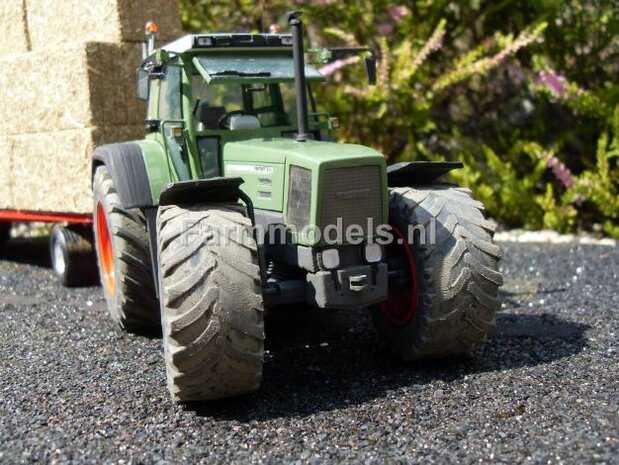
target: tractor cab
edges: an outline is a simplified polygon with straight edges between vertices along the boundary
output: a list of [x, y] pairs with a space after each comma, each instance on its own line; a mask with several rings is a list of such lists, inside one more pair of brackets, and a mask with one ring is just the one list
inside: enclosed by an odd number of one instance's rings
[[[222, 147], [229, 142], [257, 139], [295, 138], [298, 133], [294, 59], [291, 34], [229, 34], [217, 33], [188, 35], [164, 46], [147, 57], [138, 71], [138, 95], [148, 102], [147, 129], [150, 138], [165, 144], [171, 154], [178, 180], [208, 178], [222, 175]], [[309, 107], [307, 118], [311, 138], [315, 140], [331, 140], [332, 123], [328, 114], [317, 112], [310, 85], [326, 80], [312, 64], [305, 64], [305, 97]]]
[[[284, 132], [296, 123], [296, 116], [293, 60], [290, 51], [265, 51], [255, 48], [252, 52], [230, 53], [211, 53], [194, 58], [195, 73], [192, 77], [192, 91], [194, 97], [195, 121], [199, 130], [233, 130], [271, 128], [282, 128]], [[308, 65], [305, 72], [311, 82], [325, 80], [314, 67]], [[311, 95], [309, 86], [307, 92]]]
[[[211, 49], [193, 51], [191, 85], [194, 123], [198, 132], [213, 130], [237, 130], [271, 128], [282, 128], [282, 136], [296, 124], [296, 109], [294, 81], [294, 64], [291, 46], [287, 46], [291, 37], [268, 34], [214, 34], [194, 36], [182, 39], [179, 47], [174, 43], [167, 46], [163, 50], [183, 50], [183, 42], [212, 43]], [[308, 82], [324, 81], [324, 77], [311, 65], [306, 65], [305, 72]], [[311, 93], [308, 85], [307, 92], [312, 102]], [[238, 48], [240, 44], [244, 45], [243, 49]], [[312, 113], [316, 112], [312, 104]]]

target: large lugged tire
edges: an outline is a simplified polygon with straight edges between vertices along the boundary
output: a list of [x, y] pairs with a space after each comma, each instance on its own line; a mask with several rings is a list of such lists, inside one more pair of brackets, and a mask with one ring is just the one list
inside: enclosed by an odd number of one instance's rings
[[168, 386], [173, 399], [178, 402], [213, 399], [233, 396], [257, 390], [260, 385], [262, 374], [264, 333], [263, 308], [257, 246], [251, 234], [251, 221], [246, 217], [244, 208], [235, 204], [224, 205], [166, 206], [160, 208], [157, 219], [162, 327]]
[[124, 329], [135, 331], [159, 326], [160, 322], [159, 312], [152, 273], [148, 234], [146, 230], [146, 222], [143, 214], [139, 209], [124, 210], [108, 170], [105, 166], [99, 166], [96, 171], [93, 181], [94, 211], [94, 232], [99, 272], [109, 312], [114, 320]]
[[[476, 343], [484, 340], [495, 324], [495, 313], [501, 306], [497, 291], [502, 282], [502, 276], [498, 268], [502, 250], [492, 242], [493, 225], [482, 216], [483, 205], [472, 198], [470, 190], [446, 185], [414, 188], [395, 188], [390, 190], [390, 222], [401, 234], [403, 245], [388, 246], [388, 252], [406, 262], [413, 279], [412, 288], [392, 295], [375, 310], [375, 321], [386, 342], [397, 355], [406, 360], [437, 357], [465, 353]], [[407, 233], [414, 225], [419, 233], [415, 236]]]

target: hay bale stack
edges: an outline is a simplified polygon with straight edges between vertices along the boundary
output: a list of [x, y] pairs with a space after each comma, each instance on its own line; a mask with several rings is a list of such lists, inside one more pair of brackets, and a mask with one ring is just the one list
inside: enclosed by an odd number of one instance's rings
[[141, 42], [144, 38], [144, 24], [149, 20], [157, 21], [162, 32], [161, 41], [168, 41], [182, 34], [177, 0], [0, 0], [0, 128], [0, 209], [74, 213], [88, 213], [92, 211], [91, 187], [91, 156], [95, 147], [103, 144], [141, 139], [144, 135], [145, 104], [137, 99], [135, 84], [135, 71], [141, 60]]
[[114, 43], [143, 41], [144, 35], [144, 26], [147, 21], [154, 20], [160, 27], [162, 40], [166, 41], [178, 37], [182, 31], [177, 0], [25, 0], [28, 26], [33, 50], [49, 50], [72, 42], [91, 41], [114, 42]]
[[136, 44], [87, 43], [73, 45], [48, 52], [35, 52], [7, 57], [2, 62], [0, 76], [0, 87], [6, 91], [0, 97], [0, 133], [5, 135], [34, 133], [103, 126], [124, 126], [144, 123], [145, 105], [136, 98], [135, 70], [140, 61], [140, 47]]
[[6, 209], [11, 208], [12, 202], [12, 190], [11, 186], [12, 184], [11, 175], [11, 141], [5, 137], [0, 137], [0, 209]]
[[10, 182], [2, 184], [2, 193], [11, 199], [9, 203], [0, 201], [0, 208], [35, 211], [84, 213], [92, 211], [91, 183], [91, 154], [95, 147], [104, 143], [128, 141], [141, 138], [144, 132], [143, 125], [133, 126], [90, 128], [22, 135], [0, 136], [0, 165], [8, 163], [11, 171]]
[[30, 47], [26, 22], [26, 17], [24, 7], [24, 0], [2, 0], [0, 3], [0, 56], [23, 53], [29, 51]]

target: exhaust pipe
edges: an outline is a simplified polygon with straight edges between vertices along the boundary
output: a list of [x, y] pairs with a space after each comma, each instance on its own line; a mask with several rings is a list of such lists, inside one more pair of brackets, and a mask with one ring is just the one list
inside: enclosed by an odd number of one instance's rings
[[307, 100], [307, 90], [305, 72], [304, 54], [303, 45], [303, 24], [300, 18], [302, 11], [294, 11], [287, 14], [287, 21], [290, 25], [292, 29], [293, 45], [293, 53], [296, 93], [297, 120], [298, 124], [298, 133], [295, 139], [299, 142], [304, 142], [313, 137], [309, 132]]

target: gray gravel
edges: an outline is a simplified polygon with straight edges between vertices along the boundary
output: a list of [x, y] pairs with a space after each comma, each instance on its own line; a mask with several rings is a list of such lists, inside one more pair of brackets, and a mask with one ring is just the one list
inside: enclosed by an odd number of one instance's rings
[[56, 284], [47, 265], [45, 241], [15, 242], [3, 251], [0, 270], [0, 462], [213, 463], [217, 462], [318, 463], [337, 461], [379, 463], [409, 462], [570, 463], [619, 463], [618, 293], [619, 251], [608, 246], [506, 244], [504, 306], [498, 317], [497, 334], [468, 357], [406, 365], [393, 360], [380, 346], [367, 315], [353, 312], [315, 312], [290, 308], [271, 314], [267, 321], [267, 357], [262, 391], [237, 400], [180, 407], [172, 404], [165, 389], [161, 342], [157, 335], [130, 335], [119, 332], [107, 316], [100, 288], [64, 289]]

